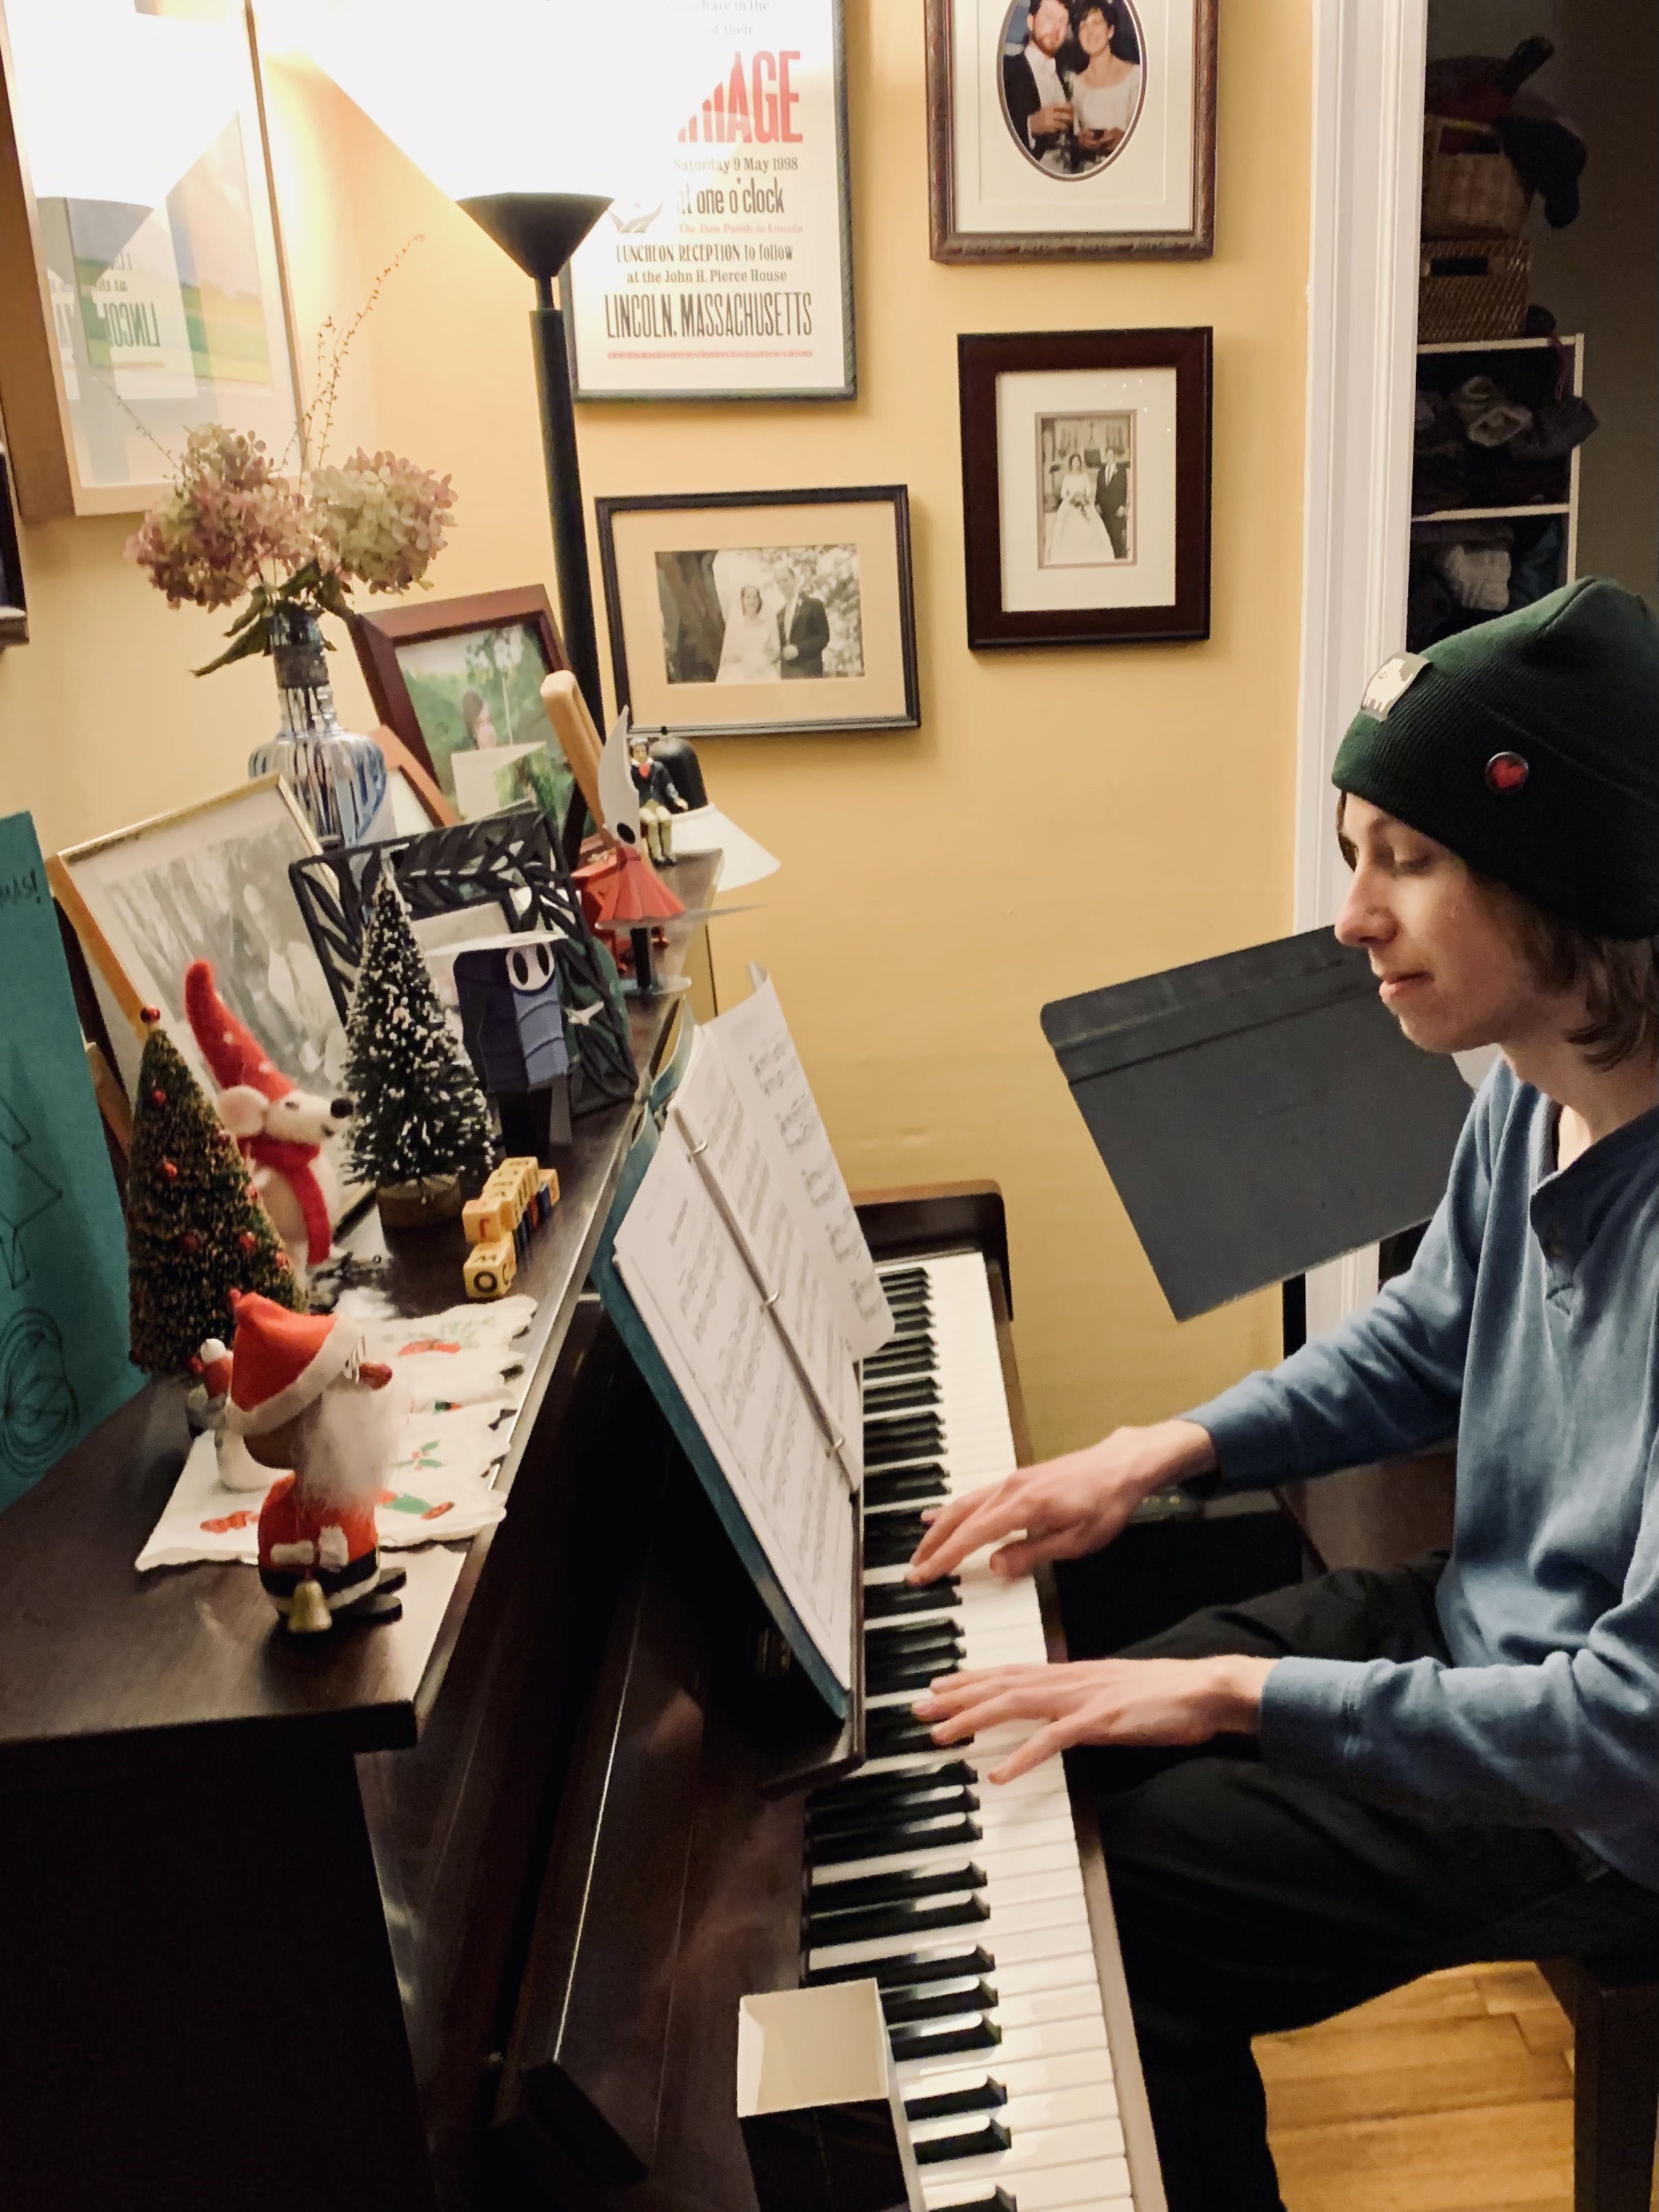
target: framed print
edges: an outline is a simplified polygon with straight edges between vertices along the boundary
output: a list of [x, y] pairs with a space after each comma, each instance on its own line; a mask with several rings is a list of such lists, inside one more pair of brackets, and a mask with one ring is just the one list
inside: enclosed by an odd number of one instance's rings
[[927, 0], [931, 253], [935, 260], [1206, 257], [1213, 252], [1218, 0]]
[[1200, 329], [959, 336], [958, 351], [969, 647], [1206, 639], [1209, 633], [1212, 331]]
[[218, 422], [261, 440], [281, 468], [296, 465], [301, 443], [291, 329], [267, 159], [251, 11], [236, 5], [121, 5], [121, 0], [0, 0], [0, 227], [11, 240], [7, 310], [0, 332], [0, 386], [21, 513], [32, 523], [69, 514], [138, 513], [164, 495], [167, 462], [193, 427]]
[[[701, 9], [703, 82], [689, 84], [685, 114], [666, 144], [637, 149], [637, 189], [617, 196], [564, 270], [562, 295], [572, 386], [577, 400], [849, 399], [856, 392], [842, 0], [654, 0], [629, 18], [631, 40], [648, 52], [652, 8]], [[625, 98], [615, 129], [628, 132]]]
[[568, 666], [544, 588], [532, 586], [362, 614], [354, 625], [354, 641], [375, 711], [415, 764], [429, 775], [454, 819], [477, 819], [526, 799], [535, 800], [563, 838], [579, 795], [542, 703], [539, 687], [547, 675]]
[[596, 507], [617, 702], [630, 708], [635, 725], [685, 737], [912, 728], [920, 723], [906, 487], [877, 487], [598, 499]]
[[[48, 881], [84, 952], [118, 1074], [130, 1096], [136, 1087], [143, 1039], [143, 1007], [159, 1007], [167, 1032], [206, 1091], [217, 1087], [196, 1042], [184, 1006], [185, 971], [198, 957], [211, 961], [221, 1000], [243, 1021], [276, 1066], [306, 1089], [335, 1096], [343, 1089], [345, 1034], [290, 883], [289, 866], [320, 850], [311, 827], [283, 778], [273, 774], [198, 804], [52, 855], [46, 864]], [[361, 1197], [334, 1158], [342, 1214]]]

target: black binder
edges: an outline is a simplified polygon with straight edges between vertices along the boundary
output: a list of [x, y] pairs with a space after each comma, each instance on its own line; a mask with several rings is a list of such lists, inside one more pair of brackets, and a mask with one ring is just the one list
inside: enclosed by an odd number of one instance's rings
[[1051, 1003], [1042, 1009], [1042, 1027], [1176, 1318], [1185, 1320], [1427, 1218], [1437, 1206], [1471, 1096], [1453, 1060], [1411, 1046], [1382, 1003], [1364, 952], [1340, 945], [1328, 927]]

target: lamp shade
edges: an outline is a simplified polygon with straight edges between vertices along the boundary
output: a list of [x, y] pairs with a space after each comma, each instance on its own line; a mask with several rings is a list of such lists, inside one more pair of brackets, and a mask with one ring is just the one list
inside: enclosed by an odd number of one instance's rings
[[504, 192], [463, 197], [458, 203], [527, 274], [540, 280], [555, 276], [611, 203], [609, 196], [547, 192]]
[[[449, 196], [468, 204], [533, 198], [604, 202], [636, 186], [641, 164], [654, 168], [684, 104], [687, 68], [708, 50], [700, 11], [678, 0], [642, 0], [623, 17], [589, 0], [258, 0], [261, 42], [267, 54], [299, 51], [310, 58]], [[520, 218], [509, 211], [484, 226], [516, 259], [534, 250]]]
[[7, 0], [6, 20], [11, 48], [13, 100], [35, 197], [118, 204], [134, 210], [118, 247], [147, 211], [156, 207], [236, 113], [239, 101], [238, 64], [246, 70], [246, 49], [214, 24], [137, 12], [131, 0]]

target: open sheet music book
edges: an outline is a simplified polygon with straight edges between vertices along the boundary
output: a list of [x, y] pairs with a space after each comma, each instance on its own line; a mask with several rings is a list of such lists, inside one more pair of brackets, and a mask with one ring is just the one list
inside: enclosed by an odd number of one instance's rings
[[814, 1657], [845, 1692], [852, 1680], [854, 1494], [861, 1480], [861, 1408], [856, 1362], [885, 1341], [893, 1322], [858, 1220], [771, 985], [763, 982], [749, 1001], [699, 1030], [654, 1154], [614, 1237], [615, 1267], [794, 1619], [781, 1625], [809, 1638]]

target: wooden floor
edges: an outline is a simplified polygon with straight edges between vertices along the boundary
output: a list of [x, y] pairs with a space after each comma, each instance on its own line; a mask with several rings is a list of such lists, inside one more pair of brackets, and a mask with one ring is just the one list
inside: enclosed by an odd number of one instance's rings
[[1532, 1966], [1504, 1964], [1437, 1973], [1316, 2027], [1260, 2040], [1255, 2047], [1267, 2091], [1271, 2140], [1287, 2212], [1572, 2212], [1571, 2038], [1568, 2022], [1540, 1974]]

